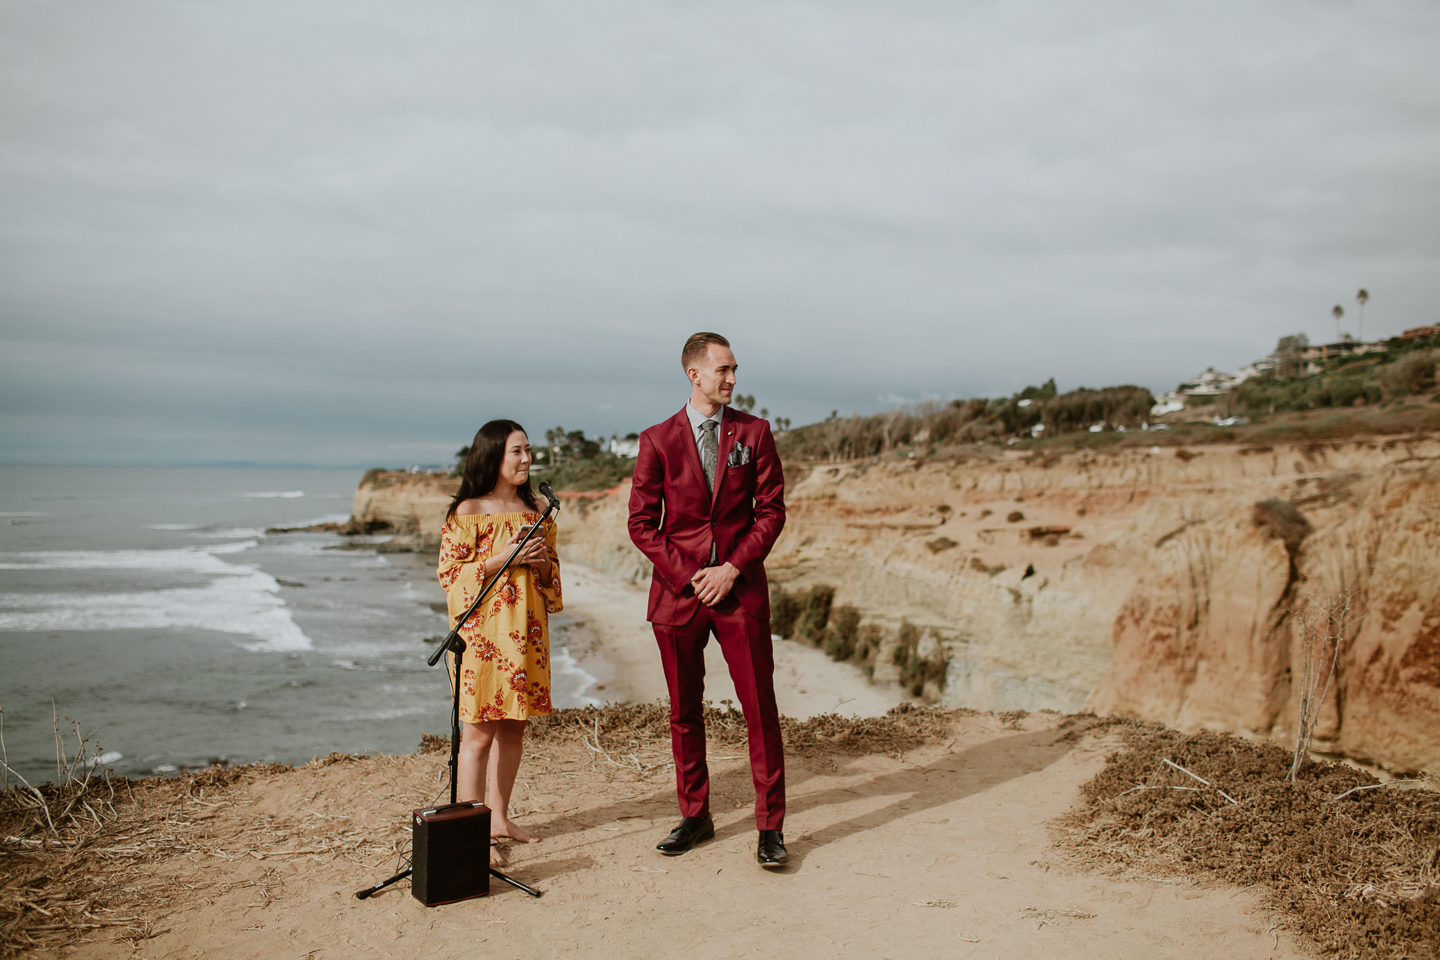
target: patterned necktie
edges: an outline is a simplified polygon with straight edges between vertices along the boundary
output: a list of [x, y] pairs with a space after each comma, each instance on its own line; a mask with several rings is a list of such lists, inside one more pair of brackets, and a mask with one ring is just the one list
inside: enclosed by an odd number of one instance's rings
[[[718, 457], [718, 443], [717, 432], [719, 424], [715, 420], [706, 419], [701, 425], [704, 432], [702, 440], [702, 463], [707, 484], [707, 489], [713, 498], [715, 476]], [[718, 554], [718, 547], [712, 538], [710, 557], [708, 566], [717, 566]]]
[[718, 454], [717, 421], [707, 419], [701, 425], [704, 432], [702, 440], [702, 464], [707, 484], [707, 490], [713, 495]]

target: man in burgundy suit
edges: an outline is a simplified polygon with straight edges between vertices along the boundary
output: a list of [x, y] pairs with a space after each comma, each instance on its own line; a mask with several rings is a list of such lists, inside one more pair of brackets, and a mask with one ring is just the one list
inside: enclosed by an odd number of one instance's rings
[[672, 742], [682, 823], [656, 848], [666, 855], [680, 854], [715, 835], [710, 811], [703, 714], [704, 648], [712, 632], [720, 644], [747, 724], [749, 752], [756, 795], [757, 863], [776, 868], [788, 861], [781, 831], [785, 808], [783, 748], [774, 693], [768, 586], [763, 562], [784, 527], [783, 474], [768, 421], [729, 408], [736, 380], [736, 362], [727, 340], [712, 332], [690, 336], [682, 352], [682, 363], [693, 390], [681, 412], [641, 434], [629, 508], [629, 532], [634, 543], [654, 564], [647, 616], [658, 642], [670, 697]]

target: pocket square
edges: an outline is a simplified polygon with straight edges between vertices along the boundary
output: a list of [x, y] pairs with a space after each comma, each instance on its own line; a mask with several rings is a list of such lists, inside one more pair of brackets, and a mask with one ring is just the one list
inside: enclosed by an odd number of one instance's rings
[[732, 467], [748, 464], [751, 460], [751, 447], [747, 445], [743, 445], [737, 442], [727, 458], [727, 466]]

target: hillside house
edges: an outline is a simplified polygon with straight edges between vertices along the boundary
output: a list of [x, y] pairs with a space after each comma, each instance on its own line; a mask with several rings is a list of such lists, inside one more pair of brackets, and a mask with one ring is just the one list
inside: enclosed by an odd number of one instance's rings
[[1328, 344], [1312, 346], [1305, 350], [1303, 357], [1307, 361], [1322, 362], [1344, 356], [1359, 355], [1371, 352], [1379, 352], [1385, 350], [1385, 345], [1381, 343], [1369, 343], [1354, 339], [1342, 339], [1336, 342]]
[[1436, 336], [1440, 336], [1440, 324], [1425, 326], [1407, 329], [1400, 335], [1394, 339], [1401, 341], [1406, 341], [1418, 339], [1425, 339]]
[[612, 435], [606, 446], [606, 450], [614, 456], [625, 458], [634, 458], [638, 456], [639, 442], [638, 436], [632, 434], [623, 439]]
[[1187, 397], [1216, 396], [1230, 389], [1236, 382], [1236, 378], [1230, 374], [1217, 371], [1212, 367], [1191, 380], [1181, 383], [1177, 389], [1179, 393]]

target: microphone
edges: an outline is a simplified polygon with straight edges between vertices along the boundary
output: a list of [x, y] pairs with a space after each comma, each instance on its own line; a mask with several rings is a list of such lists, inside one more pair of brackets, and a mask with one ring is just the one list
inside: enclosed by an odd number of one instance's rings
[[558, 499], [554, 493], [549, 481], [541, 481], [538, 486], [539, 491], [553, 506], [558, 506]]

